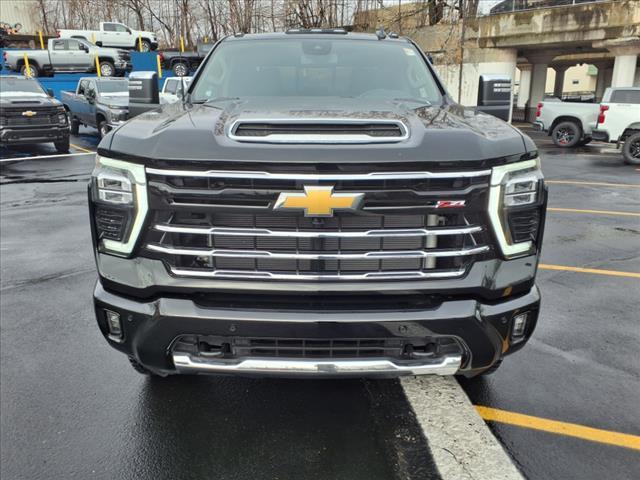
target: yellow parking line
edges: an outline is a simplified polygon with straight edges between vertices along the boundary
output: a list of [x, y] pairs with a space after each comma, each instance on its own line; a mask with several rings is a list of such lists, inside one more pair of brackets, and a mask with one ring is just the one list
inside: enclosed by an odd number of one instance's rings
[[485, 421], [491, 421], [544, 431], [546, 432], [574, 437], [595, 442], [603, 443], [636, 450], [640, 450], [640, 436], [593, 428], [577, 424], [553, 420], [517, 413], [484, 406], [475, 406], [476, 410]]
[[578, 213], [585, 214], [604, 214], [608, 215], [629, 216], [635, 216], [640, 217], [640, 213], [634, 212], [611, 211], [603, 210], [576, 209], [569, 208], [548, 207], [547, 209], [548, 211], [557, 212]]
[[636, 278], [640, 278], [640, 273], [598, 269], [577, 267], [566, 266], [547, 264], [539, 264], [539, 268], [545, 270], [567, 271], [571, 272], [582, 273], [586, 273], [604, 275], [625, 277]]
[[70, 144], [70, 146], [81, 151], [88, 153], [96, 153], [95, 151], [89, 150], [82, 147], [78, 146], [74, 144]]
[[640, 185], [636, 184], [609, 183], [603, 182], [588, 182], [584, 181], [562, 180], [545, 180], [545, 183], [550, 184], [558, 184], [577, 185], [598, 186], [615, 187], [636, 188], [640, 188]]

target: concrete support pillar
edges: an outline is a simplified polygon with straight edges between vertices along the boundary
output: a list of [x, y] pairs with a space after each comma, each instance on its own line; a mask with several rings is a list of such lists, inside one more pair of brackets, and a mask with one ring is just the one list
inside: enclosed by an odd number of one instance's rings
[[555, 71], [554, 95], [554, 96], [558, 98], [562, 98], [564, 86], [565, 73], [568, 68], [567, 66], [554, 66], [553, 68]]
[[611, 83], [611, 87], [632, 87], [635, 79], [635, 74], [638, 57], [640, 53], [640, 37], [626, 37], [608, 40], [593, 43], [594, 48], [605, 48], [615, 55], [613, 73]]
[[609, 66], [609, 63], [604, 63], [600, 62], [594, 64], [598, 70], [597, 75], [595, 95], [595, 101], [600, 102], [604, 93], [604, 92], [608, 85], [607, 80], [607, 70]]
[[527, 114], [527, 121], [531, 122], [535, 122], [535, 113], [537, 104], [543, 100], [545, 95], [546, 80], [547, 74], [548, 63], [534, 63], [532, 68], [530, 94], [528, 102], [529, 108]]
[[632, 87], [635, 79], [635, 73], [638, 55], [636, 53], [631, 55], [616, 55], [614, 63], [612, 82], [612, 87]]
[[529, 98], [531, 83], [532, 66], [529, 64], [522, 64], [517, 66], [520, 71], [520, 78], [518, 95], [517, 108], [524, 108]]
[[524, 54], [532, 66], [531, 81], [526, 120], [529, 122], [535, 122], [535, 113], [537, 104], [543, 100], [545, 95], [545, 91], [547, 74], [547, 70], [554, 57], [558, 56], [559, 53], [555, 52], [536, 53], [533, 52]]

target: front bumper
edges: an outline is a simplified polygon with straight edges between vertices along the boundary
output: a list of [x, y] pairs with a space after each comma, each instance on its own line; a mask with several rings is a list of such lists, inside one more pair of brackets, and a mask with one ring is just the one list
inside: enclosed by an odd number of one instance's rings
[[114, 64], [114, 68], [115, 68], [117, 72], [130, 72], [132, 69], [132, 63], [127, 61], [119, 61]]
[[533, 129], [537, 131], [545, 131], [543, 123], [540, 121], [535, 121], [532, 126], [533, 126]]
[[0, 129], [0, 143], [7, 145], [31, 144], [35, 143], [56, 142], [67, 139], [70, 134], [69, 125], [59, 126], [52, 126], [24, 127], [4, 127]]
[[[250, 308], [256, 297], [247, 295], [242, 305], [213, 306], [179, 295], [140, 301], [107, 291], [99, 280], [94, 291], [94, 303], [99, 327], [111, 346], [132, 357], [151, 370], [162, 375], [177, 373], [225, 373], [286, 376], [390, 376], [428, 374], [461, 374], [472, 376], [490, 367], [504, 355], [511, 353], [524, 345], [535, 329], [541, 296], [535, 286], [525, 293], [496, 302], [484, 302], [468, 297], [440, 300], [430, 306], [402, 307], [368, 308], [356, 304], [338, 309], [283, 307], [269, 309], [262, 307]], [[235, 357], [231, 356], [202, 357], [175, 348], [183, 336], [210, 336], [232, 339], [260, 338], [311, 339], [384, 339], [403, 340], [421, 338], [454, 338], [461, 350], [430, 358], [390, 358], [386, 357], [342, 358]], [[529, 311], [529, 318], [524, 335], [516, 342], [511, 339], [513, 316]], [[120, 314], [123, 334], [119, 339], [109, 335], [105, 309]]]

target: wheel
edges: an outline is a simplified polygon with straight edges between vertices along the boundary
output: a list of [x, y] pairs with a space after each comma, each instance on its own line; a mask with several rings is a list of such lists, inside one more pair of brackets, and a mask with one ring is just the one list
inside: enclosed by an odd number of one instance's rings
[[160, 376], [149, 370], [141, 364], [134, 358], [132, 357], [128, 357], [130, 363], [134, 370], [142, 374], [156, 377]]
[[[151, 51], [151, 45], [149, 41], [144, 39], [143, 39], [141, 43], [141, 51], [143, 52], [147, 52]], [[137, 45], [140, 50], [140, 45], [137, 44]]]
[[590, 137], [585, 137], [579, 142], [579, 146], [584, 146], [588, 144], [592, 141], [592, 138]]
[[[39, 76], [39, 71], [38, 67], [32, 64], [30, 64], [29, 68], [31, 75], [31, 77], [35, 78]], [[26, 65], [22, 65], [21, 69], [20, 70], [21, 74], [25, 76], [28, 76], [27, 71], [27, 69]]]
[[75, 118], [71, 118], [70, 125], [70, 133], [73, 135], [78, 135], [79, 133], [80, 122]]
[[98, 129], [100, 138], [102, 138], [107, 135], [110, 131], [110, 128], [106, 121], [107, 120], [100, 120], [98, 123]]
[[553, 143], [560, 148], [570, 148], [575, 146], [580, 142], [582, 135], [582, 129], [577, 123], [570, 121], [565, 121], [556, 125], [551, 134]]
[[640, 132], [637, 132], [628, 137], [625, 142], [622, 150], [623, 156], [625, 163], [636, 165], [640, 165]]
[[182, 62], [178, 62], [173, 65], [172, 70], [175, 76], [179, 76], [180, 77], [188, 75], [189, 71], [188, 65]]
[[108, 77], [116, 76], [115, 75], [115, 68], [113, 63], [109, 61], [105, 60], [101, 60], [99, 63], [101, 76]]
[[70, 143], [70, 139], [67, 137], [66, 139], [58, 142], [54, 142], [54, 145], [58, 153], [69, 153]]

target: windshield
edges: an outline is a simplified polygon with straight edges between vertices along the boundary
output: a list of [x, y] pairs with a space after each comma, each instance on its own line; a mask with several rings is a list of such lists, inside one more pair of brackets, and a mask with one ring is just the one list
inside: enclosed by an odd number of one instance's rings
[[398, 42], [388, 43], [367, 40], [341, 39], [292, 38], [268, 40], [236, 40], [220, 45], [205, 66], [192, 91], [192, 102], [202, 102], [223, 97], [330, 97], [400, 99], [413, 99], [437, 104], [442, 100], [437, 84], [419, 53], [411, 44]]
[[118, 93], [128, 93], [128, 80], [110, 80], [108, 81], [98, 82], [98, 89], [101, 94]]
[[33, 94], [46, 95], [38, 81], [32, 79], [18, 78], [8, 78], [0, 76], [0, 94], [5, 95], [11, 95], [27, 93]]

